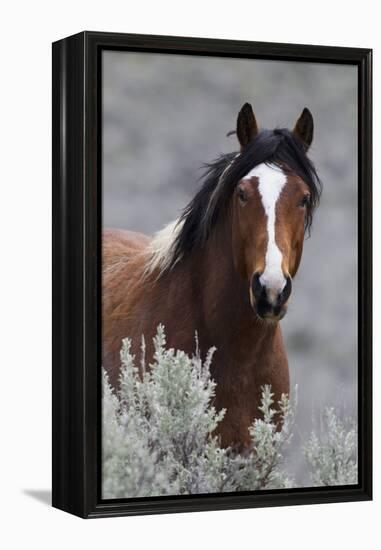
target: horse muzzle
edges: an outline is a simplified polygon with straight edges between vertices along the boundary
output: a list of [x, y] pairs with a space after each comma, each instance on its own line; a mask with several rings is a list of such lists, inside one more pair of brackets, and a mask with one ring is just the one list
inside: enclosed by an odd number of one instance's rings
[[292, 289], [292, 283], [290, 275], [286, 277], [286, 283], [280, 291], [262, 285], [260, 279], [261, 273], [257, 272], [253, 275], [250, 287], [250, 292], [251, 304], [255, 312], [261, 319], [269, 321], [280, 321], [285, 315], [287, 311], [287, 305]]

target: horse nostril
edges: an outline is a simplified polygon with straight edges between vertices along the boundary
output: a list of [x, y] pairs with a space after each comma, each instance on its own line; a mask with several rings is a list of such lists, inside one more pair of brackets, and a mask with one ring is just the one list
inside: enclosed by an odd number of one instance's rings
[[253, 275], [252, 282], [252, 292], [256, 299], [258, 299], [262, 296], [265, 291], [265, 290], [260, 281], [260, 276], [262, 275], [258, 272], [257, 272]]
[[286, 280], [286, 284], [279, 296], [278, 301], [278, 305], [282, 305], [289, 299], [292, 289], [292, 283], [291, 278], [289, 275]]

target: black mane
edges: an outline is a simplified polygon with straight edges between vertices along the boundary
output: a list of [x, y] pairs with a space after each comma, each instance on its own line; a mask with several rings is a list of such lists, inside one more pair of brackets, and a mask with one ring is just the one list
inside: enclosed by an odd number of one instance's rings
[[212, 163], [205, 165], [206, 169], [203, 178], [203, 184], [195, 196], [185, 208], [179, 220], [182, 225], [178, 233], [172, 249], [173, 255], [170, 267], [196, 247], [201, 247], [205, 244], [219, 217], [226, 208], [237, 184], [248, 172], [261, 163], [275, 164], [279, 165], [302, 178], [309, 188], [311, 198], [307, 212], [305, 230], [309, 234], [311, 227], [314, 210], [318, 204], [321, 192], [321, 183], [314, 166], [306, 154], [304, 144], [287, 129], [276, 129], [272, 130], [261, 130], [240, 154], [236, 153], [223, 154]]

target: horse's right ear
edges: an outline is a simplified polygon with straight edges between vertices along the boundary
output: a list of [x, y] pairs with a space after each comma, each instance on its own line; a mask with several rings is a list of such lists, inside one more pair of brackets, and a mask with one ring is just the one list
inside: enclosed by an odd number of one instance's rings
[[237, 122], [237, 135], [239, 142], [241, 146], [241, 150], [256, 136], [258, 132], [258, 128], [255, 116], [252, 107], [249, 103], [245, 103], [241, 109], [238, 115]]

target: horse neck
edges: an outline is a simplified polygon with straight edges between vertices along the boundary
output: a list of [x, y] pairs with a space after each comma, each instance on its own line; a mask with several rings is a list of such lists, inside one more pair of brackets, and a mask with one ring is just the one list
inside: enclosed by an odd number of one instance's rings
[[193, 296], [197, 296], [197, 302], [201, 308], [201, 321], [203, 325], [203, 332], [209, 335], [208, 345], [215, 345], [218, 349], [229, 345], [230, 351], [234, 347], [241, 356], [245, 349], [251, 355], [260, 353], [261, 348], [266, 348], [278, 329], [278, 325], [266, 323], [258, 319], [253, 311], [249, 298], [249, 283], [237, 271], [234, 263], [231, 224], [230, 216], [224, 223], [217, 224], [212, 234], [203, 248], [191, 254], [184, 263], [184, 267], [190, 275]]

